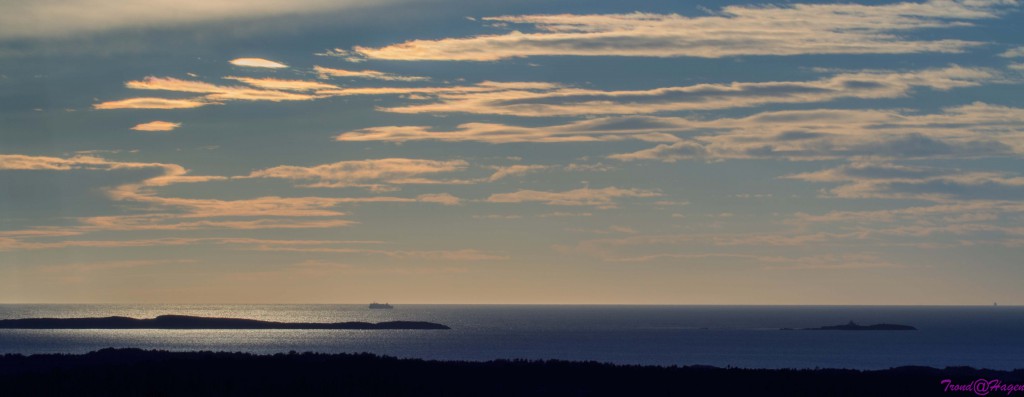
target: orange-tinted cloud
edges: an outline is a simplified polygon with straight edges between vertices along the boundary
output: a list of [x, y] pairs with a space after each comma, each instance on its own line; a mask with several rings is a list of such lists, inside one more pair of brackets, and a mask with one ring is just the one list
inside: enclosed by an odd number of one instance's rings
[[347, 187], [352, 186], [373, 188], [383, 184], [438, 183], [447, 183], [442, 180], [420, 179], [422, 175], [459, 171], [466, 169], [468, 163], [462, 160], [441, 161], [399, 158], [344, 161], [310, 167], [290, 166], [283, 165], [262, 170], [253, 171], [248, 178], [275, 178], [314, 181], [308, 187]]
[[520, 190], [515, 192], [492, 194], [486, 201], [494, 203], [513, 203], [538, 202], [550, 205], [575, 206], [592, 206], [610, 208], [615, 206], [615, 199], [633, 197], [654, 197], [662, 195], [656, 191], [637, 189], [625, 189], [614, 187], [607, 187], [598, 189], [583, 188], [561, 192], [553, 192], [530, 190]]
[[270, 69], [288, 68], [288, 65], [274, 61], [260, 58], [238, 58], [228, 61], [232, 64], [238, 66], [260, 68], [272, 68]]
[[676, 14], [633, 13], [629, 14], [579, 15], [568, 14], [503, 16], [482, 18], [489, 23], [527, 25], [534, 31], [527, 33], [516, 30], [503, 34], [431, 40], [414, 40], [377, 48], [357, 46], [352, 51], [365, 58], [409, 61], [432, 60], [467, 61], [493, 61], [511, 58], [539, 56], [703, 57], [708, 58], [749, 55], [852, 54], [894, 54], [932, 52], [960, 52], [983, 43], [953, 39], [909, 39], [900, 34], [914, 30], [958, 27], [970, 20], [1000, 17], [1002, 11], [1017, 2], [1001, 1], [959, 2], [935, 0], [921, 3], [901, 3], [877, 5], [843, 4], [798, 4], [776, 7], [746, 6], [726, 6], [716, 15], [692, 18]]
[[307, 91], [329, 89], [339, 89], [337, 86], [316, 81], [300, 80], [286, 80], [270, 78], [256, 78], [246, 77], [226, 76], [225, 79], [235, 80], [257, 88], [273, 90], [298, 91]]
[[428, 113], [462, 113], [508, 115], [530, 117], [603, 115], [618, 114], [648, 114], [674, 111], [743, 108], [769, 104], [826, 102], [844, 98], [873, 99], [902, 97], [916, 89], [948, 90], [956, 88], [971, 87], [1002, 80], [1002, 76], [996, 71], [983, 68], [970, 68], [953, 65], [948, 67], [905, 72], [893, 71], [865, 71], [841, 73], [815, 80], [799, 81], [735, 82], [724, 84], [698, 84], [687, 86], [662, 87], [642, 90], [601, 90], [566, 87], [534, 88], [529, 90], [506, 87], [501, 90], [486, 90], [439, 92], [436, 100], [381, 109], [389, 112], [413, 114]]
[[170, 122], [166, 121], [153, 121], [151, 122], [138, 124], [130, 129], [138, 131], [156, 132], [171, 131], [181, 126], [181, 123]]
[[210, 102], [220, 102], [234, 100], [257, 101], [293, 101], [310, 100], [318, 97], [314, 95], [275, 90], [261, 89], [239, 86], [222, 86], [200, 81], [184, 80], [168, 77], [158, 77], [150, 76], [140, 80], [126, 82], [125, 86], [132, 89], [147, 90], [156, 90], [178, 92], [199, 93], [206, 94], [203, 98]]
[[110, 101], [94, 104], [93, 107], [100, 110], [121, 109], [184, 109], [195, 108], [213, 104], [217, 104], [200, 98], [176, 99], [145, 97], [131, 98], [120, 100]]
[[362, 70], [358, 71], [323, 67], [319, 66], [314, 66], [314, 71], [318, 73], [320, 78], [338, 77], [370, 79], [388, 81], [402, 81], [409, 82], [430, 80], [426, 77], [416, 76], [406, 76], [372, 70]]

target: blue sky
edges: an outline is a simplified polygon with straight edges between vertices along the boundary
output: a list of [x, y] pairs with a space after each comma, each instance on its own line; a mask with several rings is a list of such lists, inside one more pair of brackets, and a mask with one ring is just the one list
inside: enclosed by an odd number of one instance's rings
[[154, 1], [136, 4], [105, 0], [54, 0], [0, 5], [0, 302], [302, 302], [732, 304], [1023, 304], [1024, 148], [1024, 18], [1017, 0], [834, 3], [457, 1], [252, 1]]

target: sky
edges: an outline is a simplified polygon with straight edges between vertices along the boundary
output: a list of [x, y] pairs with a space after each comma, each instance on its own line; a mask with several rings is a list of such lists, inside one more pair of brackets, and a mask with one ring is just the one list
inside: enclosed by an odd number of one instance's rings
[[495, 0], [278, 0], [0, 1], [0, 303], [240, 303], [701, 304], [1024, 305], [1024, 11], [1017, 0], [860, 1], [851, 3]]

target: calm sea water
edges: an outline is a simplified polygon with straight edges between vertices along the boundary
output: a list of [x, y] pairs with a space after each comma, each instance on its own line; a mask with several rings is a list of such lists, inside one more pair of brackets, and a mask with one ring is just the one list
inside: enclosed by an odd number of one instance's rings
[[[0, 330], [0, 353], [83, 353], [107, 347], [133, 347], [181, 351], [202, 350], [271, 353], [294, 351], [339, 352], [369, 352], [401, 357], [452, 360], [485, 360], [505, 358], [586, 360], [627, 364], [684, 365], [696, 364], [760, 368], [811, 368], [818, 367], [879, 369], [905, 365], [948, 366], [964, 365], [996, 369], [1024, 368], [1024, 307], [718, 306], [397, 305], [394, 310], [370, 310], [362, 305], [0, 305], [0, 318], [125, 316], [148, 318], [163, 314], [250, 318], [276, 321], [317, 322], [415, 320], [443, 323], [453, 328], [445, 331], [406, 330], [372, 331], [348, 330]], [[852, 320], [861, 324], [890, 323], [914, 325], [919, 331], [901, 332], [801, 332], [777, 330], [784, 327], [813, 327], [846, 323]]]

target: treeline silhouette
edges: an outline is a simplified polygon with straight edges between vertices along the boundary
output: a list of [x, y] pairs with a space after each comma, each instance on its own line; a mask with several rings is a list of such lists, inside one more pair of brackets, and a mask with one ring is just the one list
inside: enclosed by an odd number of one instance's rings
[[871, 396], [970, 395], [974, 393], [947, 393], [940, 381], [949, 379], [958, 384], [969, 383], [979, 378], [999, 379], [1004, 383], [1024, 384], [1024, 369], [1012, 371], [979, 370], [967, 367], [932, 368], [924, 367], [905, 367], [875, 371], [831, 369], [783, 370], [724, 368], [702, 366], [669, 367], [616, 365], [592, 362], [501, 360], [485, 362], [433, 361], [387, 357], [370, 354], [339, 354], [297, 353], [266, 355], [219, 352], [174, 352], [133, 349], [104, 349], [83, 355], [50, 354], [25, 356], [8, 354], [0, 357], [0, 396], [469, 396]]

